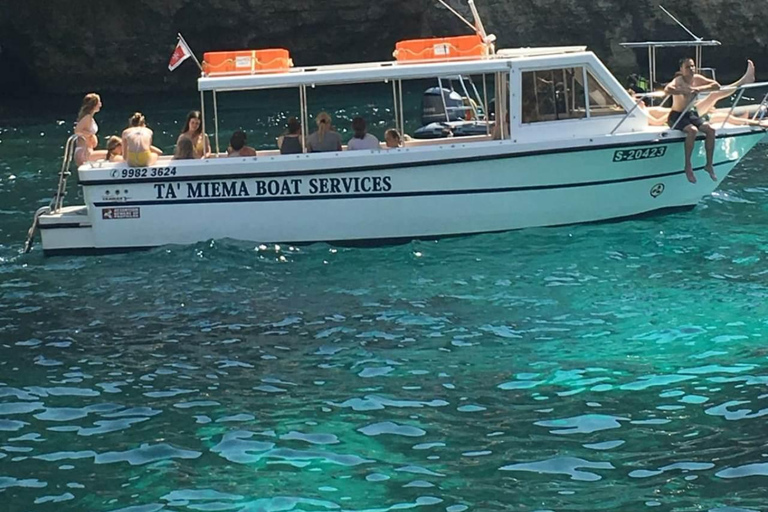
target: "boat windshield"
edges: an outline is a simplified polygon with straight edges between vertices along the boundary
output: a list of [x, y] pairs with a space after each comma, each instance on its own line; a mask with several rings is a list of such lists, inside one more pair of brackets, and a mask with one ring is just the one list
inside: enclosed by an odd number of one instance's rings
[[568, 67], [545, 70], [524, 71], [522, 75], [522, 123], [531, 123], [625, 114], [626, 110], [601, 82], [596, 78], [592, 72], [584, 67]]

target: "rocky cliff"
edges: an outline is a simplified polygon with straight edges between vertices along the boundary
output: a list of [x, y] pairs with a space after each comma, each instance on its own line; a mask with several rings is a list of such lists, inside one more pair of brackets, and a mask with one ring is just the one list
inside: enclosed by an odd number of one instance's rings
[[[144, 91], [194, 87], [195, 65], [188, 62], [172, 74], [167, 71], [167, 62], [176, 42], [175, 34], [181, 31], [199, 57], [208, 50], [283, 47], [290, 49], [296, 65], [304, 65], [390, 59], [396, 41], [409, 38], [467, 33], [465, 26], [434, 0], [329, 0], [323, 3], [298, 0], [141, 0], [99, 2], [36, 0], [0, 0], [0, 90], [6, 95], [100, 91]], [[658, 0], [477, 0], [487, 31], [497, 34], [499, 47], [586, 44], [620, 75], [648, 65], [646, 56], [620, 47], [619, 42], [630, 41], [689, 38], [658, 7]], [[664, 5], [699, 36], [721, 40], [723, 47], [705, 51], [705, 64], [719, 68], [721, 79], [741, 74], [745, 58], [752, 57], [758, 66], [758, 78], [768, 78], [768, 42], [763, 23], [768, 17], [768, 2], [745, 2], [738, 0], [665, 0]], [[671, 74], [682, 51], [663, 52], [658, 68], [662, 74]], [[468, 17], [464, 1], [450, 0], [451, 4]]]

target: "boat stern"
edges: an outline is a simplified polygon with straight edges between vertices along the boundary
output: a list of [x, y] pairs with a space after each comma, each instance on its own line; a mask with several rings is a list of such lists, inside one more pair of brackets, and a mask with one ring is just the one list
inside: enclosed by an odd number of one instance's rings
[[88, 214], [88, 207], [84, 205], [63, 207], [54, 213], [40, 214], [38, 228], [40, 232], [43, 251], [46, 256], [51, 255], [74, 253], [81, 253], [85, 250], [94, 248], [94, 240], [91, 220]]

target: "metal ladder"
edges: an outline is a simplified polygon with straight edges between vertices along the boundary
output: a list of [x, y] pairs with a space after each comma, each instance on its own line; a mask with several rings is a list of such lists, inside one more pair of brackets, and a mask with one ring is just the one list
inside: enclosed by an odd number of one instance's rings
[[64, 197], [66, 194], [67, 180], [71, 173], [69, 169], [74, 156], [77, 142], [80, 137], [79, 135], [72, 135], [67, 140], [65, 144], [63, 159], [61, 168], [59, 174], [59, 179], [56, 192], [48, 206], [42, 207], [36, 211], [33, 219], [33, 223], [28, 232], [26, 240], [24, 244], [23, 253], [30, 252], [33, 244], [35, 235], [38, 229], [39, 219], [41, 215], [59, 212], [63, 205]]

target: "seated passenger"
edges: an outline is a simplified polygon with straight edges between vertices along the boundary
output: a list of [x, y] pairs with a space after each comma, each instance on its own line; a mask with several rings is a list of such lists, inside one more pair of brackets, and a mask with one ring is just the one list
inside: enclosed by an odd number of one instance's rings
[[233, 133], [231, 138], [229, 147], [227, 151], [229, 157], [249, 157], [256, 156], [257, 153], [255, 149], [249, 146], [246, 146], [247, 137], [244, 131], [238, 130]]
[[352, 122], [352, 127], [354, 132], [354, 136], [348, 143], [348, 150], [359, 150], [380, 149], [380, 144], [377, 138], [366, 131], [366, 121], [361, 117], [355, 117]]
[[110, 136], [106, 144], [107, 150], [105, 158], [107, 162], [123, 162], [122, 141], [120, 137], [114, 136]]
[[303, 153], [303, 148], [301, 134], [301, 123], [294, 117], [290, 117], [287, 122], [287, 132], [276, 140], [281, 154], [296, 154]]
[[341, 136], [331, 127], [331, 117], [325, 112], [320, 112], [316, 119], [318, 130], [309, 136], [307, 142], [307, 148], [308, 152], [317, 152], [338, 151], [342, 151]]
[[183, 137], [189, 137], [193, 143], [195, 158], [202, 158], [210, 153], [210, 142], [207, 135], [202, 132], [202, 117], [200, 111], [192, 111], [188, 114], [184, 128], [179, 137], [179, 141]]
[[146, 166], [153, 165], [157, 160], [158, 155], [163, 154], [160, 149], [152, 145], [153, 131], [146, 127], [146, 121], [144, 115], [137, 111], [129, 120], [129, 128], [123, 131], [122, 136], [122, 144], [125, 161], [132, 166]]
[[389, 128], [385, 133], [385, 148], [395, 148], [402, 147], [402, 139], [400, 133], [395, 129]]
[[178, 140], [173, 158], [175, 160], [194, 159], [198, 158], [195, 150], [195, 146], [191, 138], [182, 136]]

